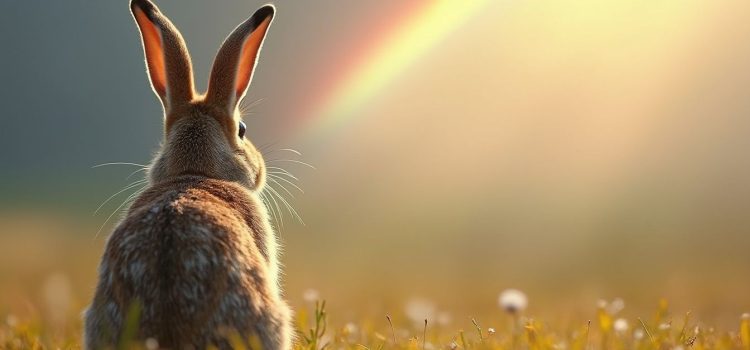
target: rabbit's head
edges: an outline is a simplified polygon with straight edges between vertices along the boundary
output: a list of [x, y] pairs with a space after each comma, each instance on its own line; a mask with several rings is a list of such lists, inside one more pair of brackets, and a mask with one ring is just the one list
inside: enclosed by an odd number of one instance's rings
[[191, 60], [181, 34], [150, 0], [132, 0], [130, 6], [134, 18], [140, 30], [151, 86], [161, 101], [164, 109], [165, 139], [149, 170], [150, 181], [156, 183], [181, 175], [199, 175], [241, 183], [252, 191], [262, 187], [265, 181], [266, 170], [262, 155], [245, 136], [245, 125], [242, 121], [237, 107], [248, 89], [265, 36], [276, 11], [272, 5], [264, 5], [231, 33], [219, 49], [211, 72], [207, 91], [205, 95], [196, 94], [194, 87]]

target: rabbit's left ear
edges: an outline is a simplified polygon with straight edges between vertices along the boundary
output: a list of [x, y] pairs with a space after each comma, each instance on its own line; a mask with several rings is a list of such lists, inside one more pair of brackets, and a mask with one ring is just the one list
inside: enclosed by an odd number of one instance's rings
[[134, 18], [140, 31], [146, 60], [147, 68], [153, 90], [161, 100], [166, 112], [175, 105], [191, 101], [194, 96], [194, 87], [191, 61], [183, 37], [170, 21], [159, 10], [150, 0], [131, 0], [130, 7]]
[[275, 12], [274, 6], [269, 4], [262, 7], [258, 10], [247, 20], [238, 26], [226, 39], [217, 53], [209, 80], [208, 89], [206, 96], [206, 101], [215, 105], [226, 108], [229, 114], [232, 115], [237, 105], [245, 94], [251, 81], [252, 77], [263, 42]]

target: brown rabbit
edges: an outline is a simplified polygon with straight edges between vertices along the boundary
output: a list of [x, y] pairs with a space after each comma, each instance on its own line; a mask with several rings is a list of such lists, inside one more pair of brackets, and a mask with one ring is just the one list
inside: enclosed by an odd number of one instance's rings
[[152, 163], [148, 174], [149, 186], [133, 203], [126, 216], [109, 238], [99, 268], [99, 280], [93, 301], [85, 313], [85, 346], [89, 349], [110, 348], [122, 343], [129, 310], [140, 310], [133, 336], [138, 340], [155, 339], [160, 347], [178, 349], [188, 348], [201, 349], [211, 345], [229, 349], [228, 336], [233, 333], [244, 339], [257, 338], [265, 350], [288, 349], [291, 345], [290, 309], [280, 294], [276, 236], [270, 224], [266, 209], [258, 197], [265, 183], [266, 169], [261, 153], [244, 137], [245, 126], [240, 119], [237, 106], [249, 86], [262, 44], [276, 11], [272, 5], [265, 5], [232, 32], [218, 51], [205, 97], [195, 94], [191, 62], [182, 36], [165, 16], [149, 0], [131, 0], [130, 8], [141, 34], [151, 86], [163, 104], [165, 115], [165, 141]]

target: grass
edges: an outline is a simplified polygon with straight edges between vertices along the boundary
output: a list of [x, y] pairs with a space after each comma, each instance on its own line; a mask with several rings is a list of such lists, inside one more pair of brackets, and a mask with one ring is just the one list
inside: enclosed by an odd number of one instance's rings
[[[411, 251], [422, 246], [403, 240], [401, 251], [367, 248], [389, 258], [367, 259], [362, 249], [342, 250], [353, 242], [321, 241], [319, 236], [305, 234], [287, 238], [287, 252], [284, 256], [286, 296], [296, 313], [297, 350], [340, 349], [418, 349], [581, 349], [737, 349], [750, 350], [750, 319], [742, 314], [750, 311], [748, 278], [746, 260], [726, 259], [701, 260], [684, 252], [683, 240], [675, 241], [672, 250], [659, 259], [633, 258], [635, 262], [646, 261], [648, 265], [629, 264], [626, 268], [605, 258], [596, 258], [601, 264], [577, 264], [568, 260], [545, 260], [534, 244], [522, 254], [540, 260], [536, 266], [518, 255], [509, 255], [497, 261], [514, 261], [504, 269], [493, 267], [489, 256], [462, 255], [451, 249], [453, 255], [439, 254], [433, 240], [425, 251]], [[77, 349], [81, 347], [81, 312], [90, 300], [104, 240], [73, 232], [95, 232], [101, 223], [81, 224], [78, 219], [15, 215], [0, 217], [0, 301], [0, 349]], [[529, 294], [528, 305], [516, 296], [500, 306], [497, 293], [509, 284], [520, 286]], [[687, 274], [666, 263], [682, 255], [689, 259], [678, 263], [701, 262], [699, 267], [689, 266]], [[596, 303], [597, 297], [619, 295], [629, 301], [626, 308], [620, 300]], [[148, 349], [152, 342], [124, 342], [122, 348]], [[242, 335], [228, 333], [230, 339], [239, 349], [244, 342]], [[604, 255], [614, 253], [611, 248], [596, 246], [593, 250]], [[495, 241], [480, 242], [496, 249]], [[666, 295], [671, 303], [658, 299]], [[735, 267], [717, 264], [726, 261]]]
[[[427, 350], [438, 349], [569, 349], [574, 350], [597, 349], [737, 349], [750, 350], [750, 313], [740, 316], [735, 329], [717, 329], [694, 319], [689, 312], [675, 318], [670, 311], [666, 300], [661, 300], [652, 316], [629, 319], [619, 317], [623, 304], [618, 300], [610, 303], [600, 301], [590, 319], [583, 319], [565, 324], [555, 324], [523, 314], [522, 308], [508, 307], [498, 309], [497, 317], [486, 320], [473, 318], [451, 325], [441, 318], [429, 317], [417, 320], [413, 309], [410, 317], [393, 317], [385, 313], [381, 319], [364, 319], [357, 323], [331, 324], [325, 301], [310, 302], [308, 309], [298, 310], [296, 319], [298, 335], [294, 347], [299, 350], [337, 349], [358, 349], [362, 350], [399, 349]], [[80, 349], [81, 326], [79, 321], [62, 331], [43, 326], [44, 320], [32, 319], [21, 322], [12, 315], [6, 315], [3, 324], [0, 328], [0, 349]], [[118, 349], [155, 349], [157, 343], [152, 339], [145, 342], [123, 341]], [[254, 338], [245, 343], [238, 333], [229, 333], [228, 338], [237, 350], [246, 348], [244, 344], [258, 344]], [[432, 311], [423, 307], [424, 312]]]

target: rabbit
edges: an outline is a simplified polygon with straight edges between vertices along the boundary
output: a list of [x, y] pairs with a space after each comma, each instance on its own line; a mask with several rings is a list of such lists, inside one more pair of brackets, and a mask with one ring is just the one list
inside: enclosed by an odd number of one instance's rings
[[213, 65], [206, 95], [195, 93], [191, 63], [183, 36], [150, 0], [131, 0], [130, 8], [140, 32], [151, 86], [163, 105], [165, 140], [148, 169], [148, 186], [134, 201], [121, 221], [107, 240], [98, 271], [98, 281], [92, 303], [84, 313], [84, 346], [88, 349], [114, 348], [124, 341], [155, 339], [161, 348], [177, 349], [230, 348], [229, 338], [242, 339], [247, 347], [256, 339], [265, 350], [289, 349], [292, 343], [291, 310], [281, 294], [279, 280], [278, 243], [266, 209], [259, 196], [265, 184], [267, 171], [262, 155], [245, 136], [246, 125], [241, 121], [237, 106], [248, 90], [261, 48], [276, 11], [273, 5], [264, 5], [231, 33], [220, 47]]

